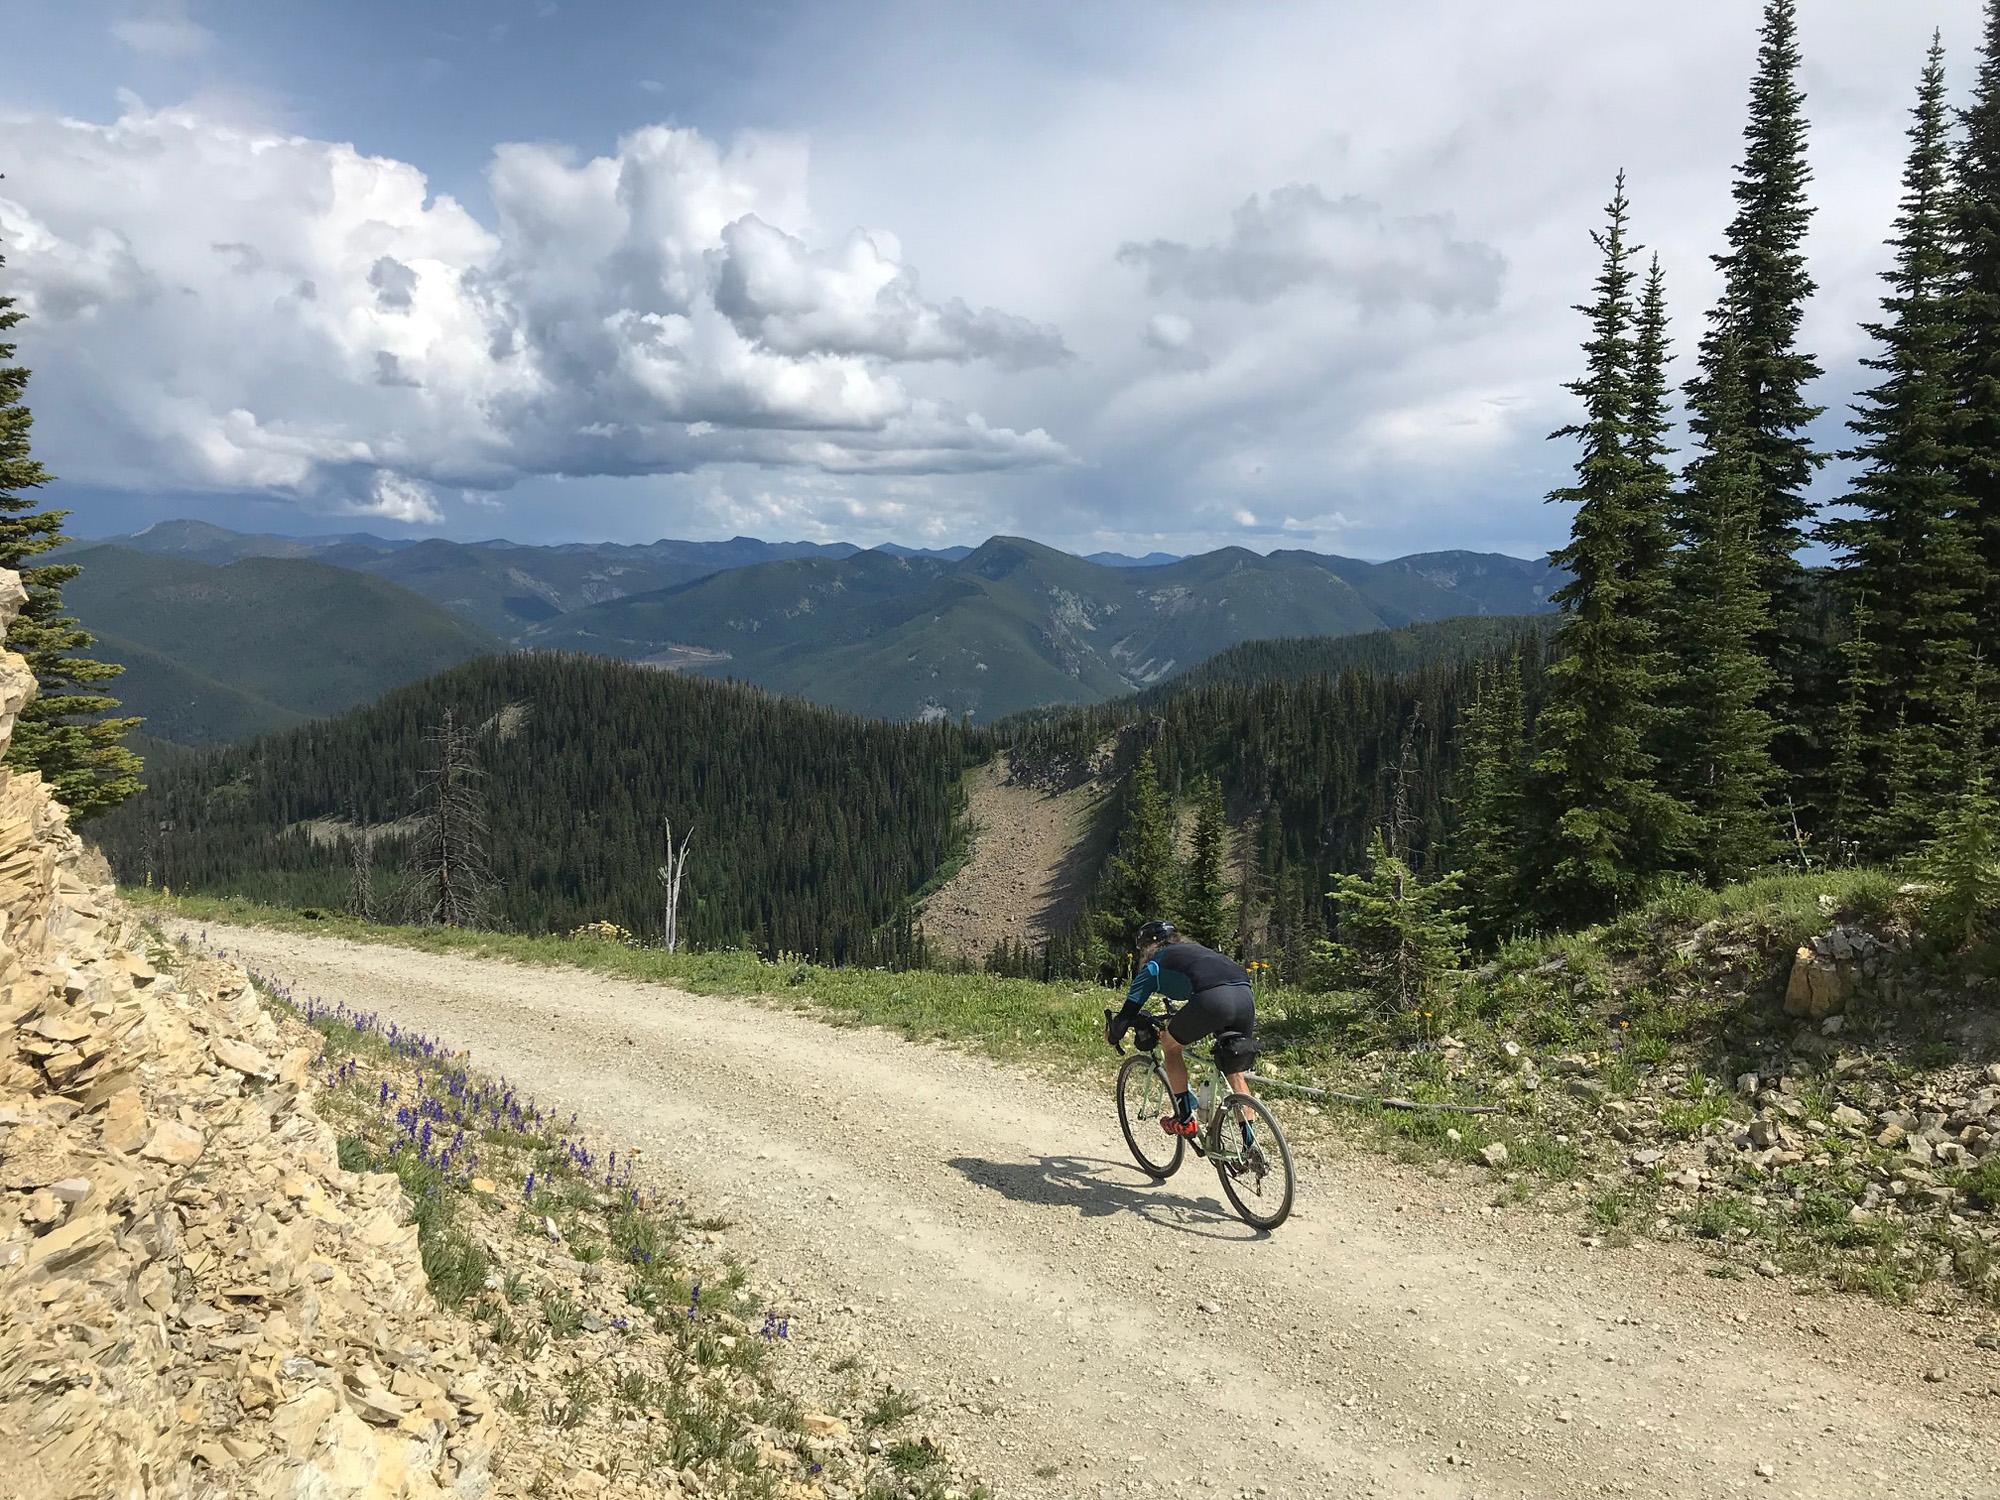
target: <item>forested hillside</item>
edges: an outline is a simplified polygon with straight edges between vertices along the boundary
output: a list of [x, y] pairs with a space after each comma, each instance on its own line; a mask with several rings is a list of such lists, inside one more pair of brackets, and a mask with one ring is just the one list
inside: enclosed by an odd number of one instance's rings
[[382, 581], [306, 559], [250, 557], [221, 567], [114, 547], [93, 547], [64, 554], [82, 570], [66, 587], [67, 604], [101, 642], [104, 656], [126, 667], [117, 681], [122, 713], [141, 715], [148, 735], [182, 744], [219, 743], [287, 727], [305, 717], [334, 713], [370, 701], [386, 691], [500, 647], [500, 642], [412, 593]]
[[830, 961], [903, 961], [913, 956], [905, 904], [953, 849], [968, 739], [956, 728], [879, 724], [726, 685], [593, 658], [515, 654], [481, 659], [393, 693], [368, 708], [162, 769], [149, 790], [97, 824], [96, 835], [123, 881], [339, 908], [351, 904], [356, 851], [369, 856], [368, 897], [380, 915], [394, 917], [435, 753], [433, 736], [448, 712], [468, 730], [486, 828], [480, 842], [492, 875], [491, 916], [499, 925], [538, 932], [607, 919], [640, 934], [659, 933], [666, 819], [693, 837], [685, 882], [682, 935], [693, 944], [812, 954]]
[[1042, 970], [1087, 973], [1117, 961], [1120, 938], [1143, 911], [1165, 910], [1187, 924], [1180, 855], [1144, 825], [1155, 786], [1167, 817], [1198, 823], [1210, 796], [1220, 838], [1207, 879], [1227, 887], [1202, 936], [1299, 978], [1333, 922], [1329, 889], [1341, 872], [1364, 868], [1371, 836], [1394, 823], [1409, 861], [1424, 873], [1443, 870], [1458, 857], [1458, 787], [1463, 719], [1485, 683], [1518, 681], [1531, 704], [1542, 697], [1548, 635], [1537, 621], [1509, 620], [1384, 633], [1338, 641], [1281, 641], [1247, 646], [1182, 681], [1098, 707], [1019, 716], [994, 727], [1016, 779], [1054, 789], [1110, 773], [1125, 785], [1109, 813], [1120, 829], [1118, 854], [1099, 872], [1092, 916], [1081, 931], [1053, 945]]
[[686, 582], [726, 569], [800, 556], [849, 556], [859, 550], [851, 544], [775, 543], [744, 537], [710, 543], [664, 539], [646, 544], [576, 543], [535, 546], [502, 541], [460, 542], [437, 538], [393, 540], [363, 533], [318, 538], [244, 534], [196, 521], [169, 521], [111, 541], [129, 550], [220, 565], [248, 558], [306, 559], [388, 580], [424, 597], [480, 630], [510, 641], [526, 627], [568, 610]]
[[1470, 616], [1345, 637], [1290, 637], [1250, 642], [1229, 649], [1133, 697], [1131, 705], [1143, 709], [1193, 688], [1211, 685], [1291, 681], [1352, 671], [1392, 675], [1421, 668], [1482, 660], [1547, 636], [1554, 623], [1554, 616]]
[[1296, 551], [1259, 556], [1237, 547], [1144, 568], [1103, 566], [1020, 538], [995, 538], [957, 561], [869, 552], [845, 559], [809, 559], [725, 572], [676, 589], [636, 595], [561, 616], [526, 632], [527, 644], [593, 651], [732, 676], [821, 702], [889, 718], [941, 715], [991, 720], [1035, 706], [1099, 701], [1161, 680], [1240, 642], [1300, 634], [1337, 636], [1465, 614], [1534, 612], [1543, 608], [1558, 578], [1545, 563], [1451, 553], [1379, 565]]

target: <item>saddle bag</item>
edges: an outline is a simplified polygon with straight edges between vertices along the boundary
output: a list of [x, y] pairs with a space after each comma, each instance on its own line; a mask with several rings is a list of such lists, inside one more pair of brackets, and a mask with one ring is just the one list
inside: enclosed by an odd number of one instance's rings
[[1214, 1054], [1217, 1065], [1224, 1074], [1250, 1071], [1258, 1054], [1263, 1050], [1262, 1044], [1240, 1032], [1225, 1032], [1218, 1035], [1214, 1044]]

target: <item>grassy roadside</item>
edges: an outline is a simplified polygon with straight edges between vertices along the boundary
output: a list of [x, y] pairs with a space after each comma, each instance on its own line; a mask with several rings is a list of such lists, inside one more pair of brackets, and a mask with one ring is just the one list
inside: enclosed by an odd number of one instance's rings
[[[1691, 1242], [1716, 1260], [1715, 1275], [1784, 1274], [1906, 1302], [1966, 1292], [2000, 1306], [2000, 1081], [2000, 1010], [1962, 975], [1928, 969], [1909, 948], [1906, 905], [1892, 875], [1866, 870], [1766, 878], [1721, 892], [1677, 890], [1601, 929], [1512, 943], [1438, 1002], [1436, 1014], [1388, 1016], [1356, 997], [1260, 989], [1260, 1030], [1271, 1047], [1259, 1070], [1278, 1081], [1429, 1102], [1499, 1106], [1495, 1115], [1428, 1113], [1294, 1098], [1291, 1116], [1310, 1143], [1314, 1116], [1409, 1162], [1464, 1166], [1489, 1178], [1494, 1201], [1573, 1214], [1580, 1234], [1609, 1248], [1643, 1237]], [[225, 921], [601, 972], [690, 990], [812, 1005], [825, 1018], [973, 1048], [996, 1058], [1107, 1072], [1114, 1062], [1098, 1031], [1111, 990], [962, 974], [839, 970], [739, 953], [666, 954], [611, 942], [367, 926], [331, 915], [312, 918], [232, 898], [151, 898], [150, 905], [194, 921]], [[1834, 927], [1882, 933], [1882, 974], [1825, 1026], [1786, 1015], [1780, 1001], [1795, 949]]]

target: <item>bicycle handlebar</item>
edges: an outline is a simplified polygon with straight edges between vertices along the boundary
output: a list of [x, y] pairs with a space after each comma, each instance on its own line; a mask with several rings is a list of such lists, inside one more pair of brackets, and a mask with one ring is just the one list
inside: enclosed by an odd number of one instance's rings
[[[1165, 1009], [1160, 1013], [1156, 1014], [1143, 1011], [1134, 1016], [1134, 1022], [1144, 1021], [1152, 1023], [1156, 1030], [1165, 1026], [1172, 1018], [1174, 1013], [1169, 1009]], [[1107, 1029], [1118, 1013], [1111, 1008], [1106, 1008], [1103, 1012]], [[1122, 1035], [1115, 1044], [1116, 1049], [1121, 1056], [1127, 1051]]]

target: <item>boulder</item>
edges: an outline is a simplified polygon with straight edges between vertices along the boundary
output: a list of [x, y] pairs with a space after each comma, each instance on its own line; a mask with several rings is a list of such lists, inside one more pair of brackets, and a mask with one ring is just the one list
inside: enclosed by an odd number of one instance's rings
[[1812, 945], [1801, 945], [1796, 951], [1783, 1002], [1786, 1014], [1817, 1020], [1845, 1011], [1854, 991], [1855, 978], [1850, 969], [1829, 954], [1822, 954]]

